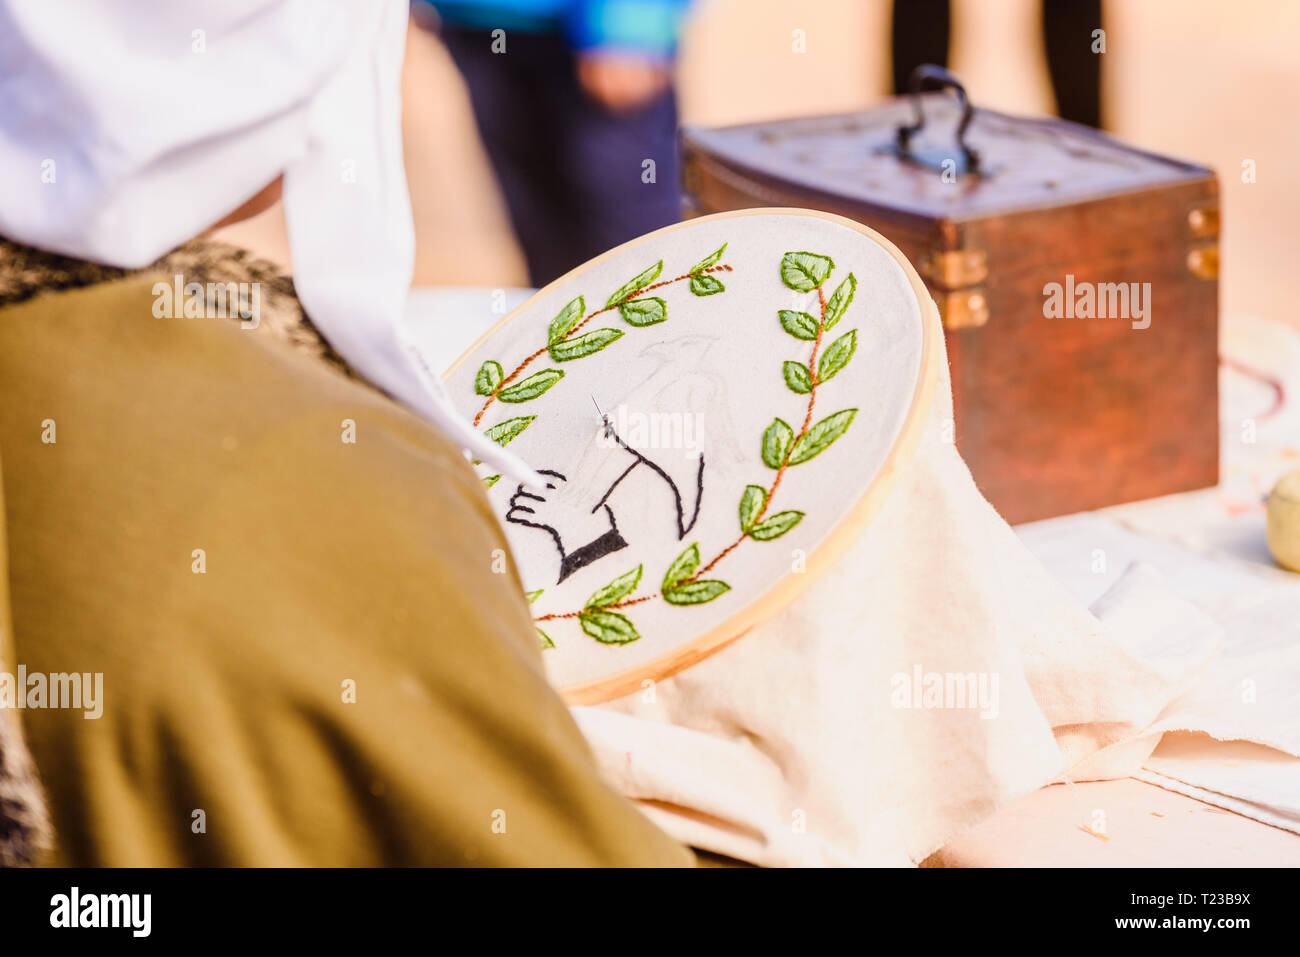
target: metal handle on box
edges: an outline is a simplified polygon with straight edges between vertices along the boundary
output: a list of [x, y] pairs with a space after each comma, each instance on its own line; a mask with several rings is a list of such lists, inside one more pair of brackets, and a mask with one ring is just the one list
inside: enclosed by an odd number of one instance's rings
[[896, 142], [898, 151], [901, 155], [925, 163], [911, 151], [911, 138], [924, 128], [925, 118], [920, 95], [927, 86], [951, 89], [955, 92], [962, 110], [962, 116], [956, 130], [956, 139], [965, 161], [965, 168], [962, 172], [978, 172], [980, 160], [979, 153], [965, 143], [965, 134], [972, 120], [974, 110], [963, 84], [951, 71], [934, 64], [921, 64], [914, 69], [909, 80], [909, 89], [914, 101], [916, 120], [912, 125], [899, 126], [896, 131]]

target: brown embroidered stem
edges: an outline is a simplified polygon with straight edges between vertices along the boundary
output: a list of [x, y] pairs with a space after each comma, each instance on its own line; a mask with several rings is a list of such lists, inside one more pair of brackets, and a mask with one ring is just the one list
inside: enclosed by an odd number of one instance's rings
[[[713, 272], [730, 272], [733, 268], [726, 264], [720, 264], [701, 270], [696, 273], [689, 273], [653, 284], [638, 291], [637, 295], [594, 311], [581, 320], [558, 341], [565, 341], [574, 335], [593, 319], [602, 314], [613, 310], [624, 304], [637, 301], [652, 291], [690, 278], [694, 275], [700, 275]], [[533, 361], [549, 351], [552, 344], [548, 344], [526, 357], [508, 376], [503, 379], [486, 399], [483, 405], [473, 420], [473, 424], [477, 427], [501, 390], [507, 387], [523, 373]]]
[[[820, 310], [820, 319], [809, 363], [810, 383], [809, 399], [806, 414], [801, 430], [795, 437], [787, 450], [773, 483], [766, 493], [764, 503], [751, 523], [755, 525], [763, 519], [779, 487], [789, 463], [789, 456], [799, 441], [807, 432], [810, 427], [815, 402], [818, 380], [815, 368], [818, 349], [822, 338], [825, 319], [826, 302], [822, 288], [819, 284], [817, 288]], [[727, 555], [741, 544], [749, 536], [742, 534], [738, 539], [729, 545], [707, 564], [686, 580], [694, 581], [711, 570]]]
[[[605, 606], [600, 606], [600, 610], [613, 610], [627, 607], [652, 600], [660, 596], [657, 592], [653, 594], [623, 601], [618, 603]], [[588, 608], [580, 611], [565, 613], [552, 613], [532, 619], [536, 622], [579, 617]]]
[[737, 540], [733, 542], [724, 549], [707, 564], [686, 580], [688, 581], [695, 581], [701, 576], [709, 571], [733, 550], [743, 543], [747, 536], [743, 533]]

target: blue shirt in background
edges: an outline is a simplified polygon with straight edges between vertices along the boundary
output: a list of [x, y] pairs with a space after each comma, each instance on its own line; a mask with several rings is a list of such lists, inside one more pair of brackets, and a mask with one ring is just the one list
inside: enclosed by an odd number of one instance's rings
[[563, 33], [575, 49], [615, 48], [668, 57], [675, 51], [682, 20], [691, 0], [422, 0], [431, 4], [447, 24], [473, 28]]

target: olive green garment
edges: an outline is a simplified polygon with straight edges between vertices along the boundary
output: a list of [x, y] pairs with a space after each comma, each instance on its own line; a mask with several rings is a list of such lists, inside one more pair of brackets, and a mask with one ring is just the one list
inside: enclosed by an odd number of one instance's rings
[[559, 698], [546, 683], [534, 628], [504, 541], [472, 468], [439, 434], [384, 397], [269, 336], [243, 330], [234, 319], [155, 319], [150, 278], [134, 277], [38, 297], [0, 310], [0, 436], [13, 636], [0, 644], [11, 669], [24, 664], [30, 673], [103, 673], [103, 717], [89, 721], [77, 710], [24, 710], [20, 716], [44, 783], [57, 839], [47, 863], [87, 865], [683, 865], [692, 856], [599, 780], [586, 745]]

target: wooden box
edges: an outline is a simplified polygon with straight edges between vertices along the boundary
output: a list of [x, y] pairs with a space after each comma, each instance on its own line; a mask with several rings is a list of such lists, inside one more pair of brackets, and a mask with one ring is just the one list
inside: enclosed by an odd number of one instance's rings
[[[884, 233], [916, 264], [938, 305], [946, 332], [959, 447], [984, 493], [1008, 521], [1021, 522], [1216, 484], [1218, 479], [1217, 325], [1219, 201], [1214, 171], [1133, 149], [1095, 130], [1055, 119], [1028, 119], [968, 108], [961, 90], [957, 99], [942, 91], [894, 100], [870, 111], [684, 132], [685, 186], [695, 213], [761, 206], [799, 206], [844, 214]], [[963, 142], [957, 140], [964, 116], [968, 125]]]

